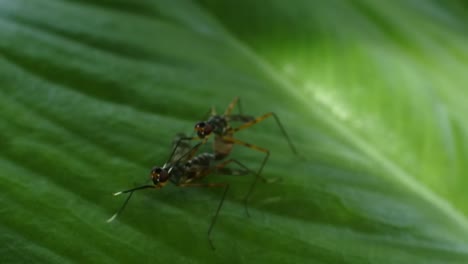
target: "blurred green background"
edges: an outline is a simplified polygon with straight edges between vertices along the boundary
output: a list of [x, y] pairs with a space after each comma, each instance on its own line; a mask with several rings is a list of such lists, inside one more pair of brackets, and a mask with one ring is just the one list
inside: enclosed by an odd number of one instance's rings
[[[468, 92], [468, 4], [460, 0], [407, 0], [385, 1], [363, 0], [297, 1], [81, 0], [0, 0], [0, 263], [404, 263], [468, 263], [468, 205], [466, 201], [468, 146]], [[169, 154], [172, 139], [177, 132], [191, 133], [194, 124], [214, 105], [220, 113], [236, 95], [241, 97], [244, 112], [256, 116], [272, 111], [277, 113], [298, 148], [300, 157], [293, 155], [273, 120], [268, 120], [238, 134], [238, 138], [270, 149], [272, 154], [262, 174], [267, 178], [282, 178], [280, 182], [258, 185], [251, 200], [251, 217], [245, 216], [242, 199], [251, 182], [251, 177], [210, 175], [206, 182], [230, 182], [231, 188], [213, 232], [214, 251], [209, 247], [206, 232], [221, 195], [220, 190], [167, 187], [161, 190], [136, 192], [125, 212], [111, 224], [105, 222], [122, 204], [124, 197], [115, 197], [111, 194], [146, 181], [151, 166], [163, 164]], [[258, 168], [263, 155], [238, 146], [232, 155], [250, 167]]]

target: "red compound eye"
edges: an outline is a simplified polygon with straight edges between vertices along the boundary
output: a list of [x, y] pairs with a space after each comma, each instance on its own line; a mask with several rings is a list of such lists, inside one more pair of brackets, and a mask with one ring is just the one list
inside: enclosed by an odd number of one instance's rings
[[152, 169], [151, 173], [151, 177], [154, 184], [157, 185], [160, 183], [164, 183], [165, 182], [169, 179], [169, 175], [167, 171], [161, 168], [157, 167], [156, 167]]
[[199, 138], [203, 138], [210, 134], [213, 130], [213, 126], [206, 122], [200, 122], [195, 125], [195, 131], [196, 131]]

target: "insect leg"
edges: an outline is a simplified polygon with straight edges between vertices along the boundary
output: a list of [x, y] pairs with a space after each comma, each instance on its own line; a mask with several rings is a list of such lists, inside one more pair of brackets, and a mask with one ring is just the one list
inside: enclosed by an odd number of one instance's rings
[[[263, 115], [243, 124], [236, 128], [232, 129], [234, 133], [238, 131], [240, 131], [260, 122], [271, 116], [273, 116], [277, 124], [281, 130], [289, 145], [293, 153], [297, 155], [297, 152], [291, 140], [276, 114], [272, 112], [270, 112]], [[241, 117], [240, 115], [239, 118]]]
[[224, 200], [229, 188], [229, 184], [227, 183], [187, 183], [185, 184], [181, 184], [177, 186], [182, 187], [224, 187], [224, 191], [222, 195], [222, 197], [220, 201], [214, 216], [213, 217], [207, 233], [209, 242], [213, 250], [215, 249], [211, 237], [211, 233], [213, 228], [215, 224], [219, 213], [222, 207]]
[[252, 193], [259, 178], [260, 178], [265, 181], [267, 181], [262, 177], [260, 176], [263, 169], [269, 157], [270, 153], [270, 151], [264, 148], [241, 141], [234, 138], [228, 137], [223, 137], [223, 140], [231, 142], [235, 144], [236, 144], [248, 147], [248, 148], [252, 149], [265, 153], [265, 156], [262, 162], [260, 167], [255, 175], [256, 175], [255, 179], [251, 185], [249, 190], [245, 198], [244, 199], [245, 206], [247, 215], [249, 215], [247, 208], [248, 201]]
[[225, 116], [230, 115], [230, 114], [235, 106], [239, 101], [239, 97], [235, 97], [231, 103], [230, 103], [226, 109], [224, 114]]

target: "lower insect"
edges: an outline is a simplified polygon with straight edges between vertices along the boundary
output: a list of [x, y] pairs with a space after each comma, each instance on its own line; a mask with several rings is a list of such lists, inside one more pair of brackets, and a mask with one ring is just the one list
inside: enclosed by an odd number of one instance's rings
[[[203, 153], [196, 155], [196, 153], [202, 144], [200, 143], [192, 147], [186, 142], [180, 141], [178, 136], [174, 141], [176, 143], [169, 159], [162, 167], [154, 167], [150, 173], [152, 184], [144, 185], [134, 188], [114, 193], [116, 195], [129, 194], [120, 208], [107, 222], [113, 221], [117, 216], [121, 214], [135, 191], [147, 189], [160, 189], [170, 182], [179, 187], [196, 187], [219, 188], [223, 188], [223, 193], [208, 230], [208, 239], [211, 247], [215, 249], [211, 239], [211, 234], [224, 201], [226, 195], [229, 189], [229, 183], [202, 183], [200, 180], [211, 174], [215, 173], [229, 175], [245, 175], [252, 172], [241, 163], [233, 159], [228, 159], [220, 162], [216, 159], [216, 155], [212, 153]], [[231, 163], [235, 163], [242, 168], [239, 170], [232, 170], [226, 166]]]

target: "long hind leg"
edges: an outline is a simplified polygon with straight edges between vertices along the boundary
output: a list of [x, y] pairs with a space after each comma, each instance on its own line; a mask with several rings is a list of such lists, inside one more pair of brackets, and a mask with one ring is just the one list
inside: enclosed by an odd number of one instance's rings
[[270, 150], [239, 140], [234, 138], [228, 137], [223, 137], [223, 141], [224, 140], [228, 142], [232, 142], [234, 144], [241, 145], [257, 151], [265, 153], [265, 156], [258, 170], [255, 174], [255, 178], [251, 185], [247, 194], [244, 199], [245, 209], [246, 207], [246, 213], [249, 215], [247, 203], [254, 189], [259, 178], [264, 179], [262, 180], [266, 181], [261, 175], [261, 173], [268, 159], [270, 154]]
[[281, 130], [289, 145], [293, 153], [297, 155], [297, 153], [296, 149], [293, 144], [284, 127], [275, 113], [271, 112], [269, 112], [252, 120], [248, 121], [236, 128], [231, 129], [234, 133], [245, 129], [262, 121], [268, 118], [269, 117], [273, 116], [277, 124]]
[[185, 184], [181, 184], [177, 186], [182, 187], [224, 187], [224, 191], [221, 198], [217, 208], [215, 214], [212, 219], [211, 223], [209, 227], [207, 235], [208, 235], [208, 240], [213, 250], [215, 249], [211, 237], [211, 233], [214, 226], [218, 217], [218, 215], [222, 207], [224, 200], [229, 188], [229, 184], [227, 183], [187, 183]]

